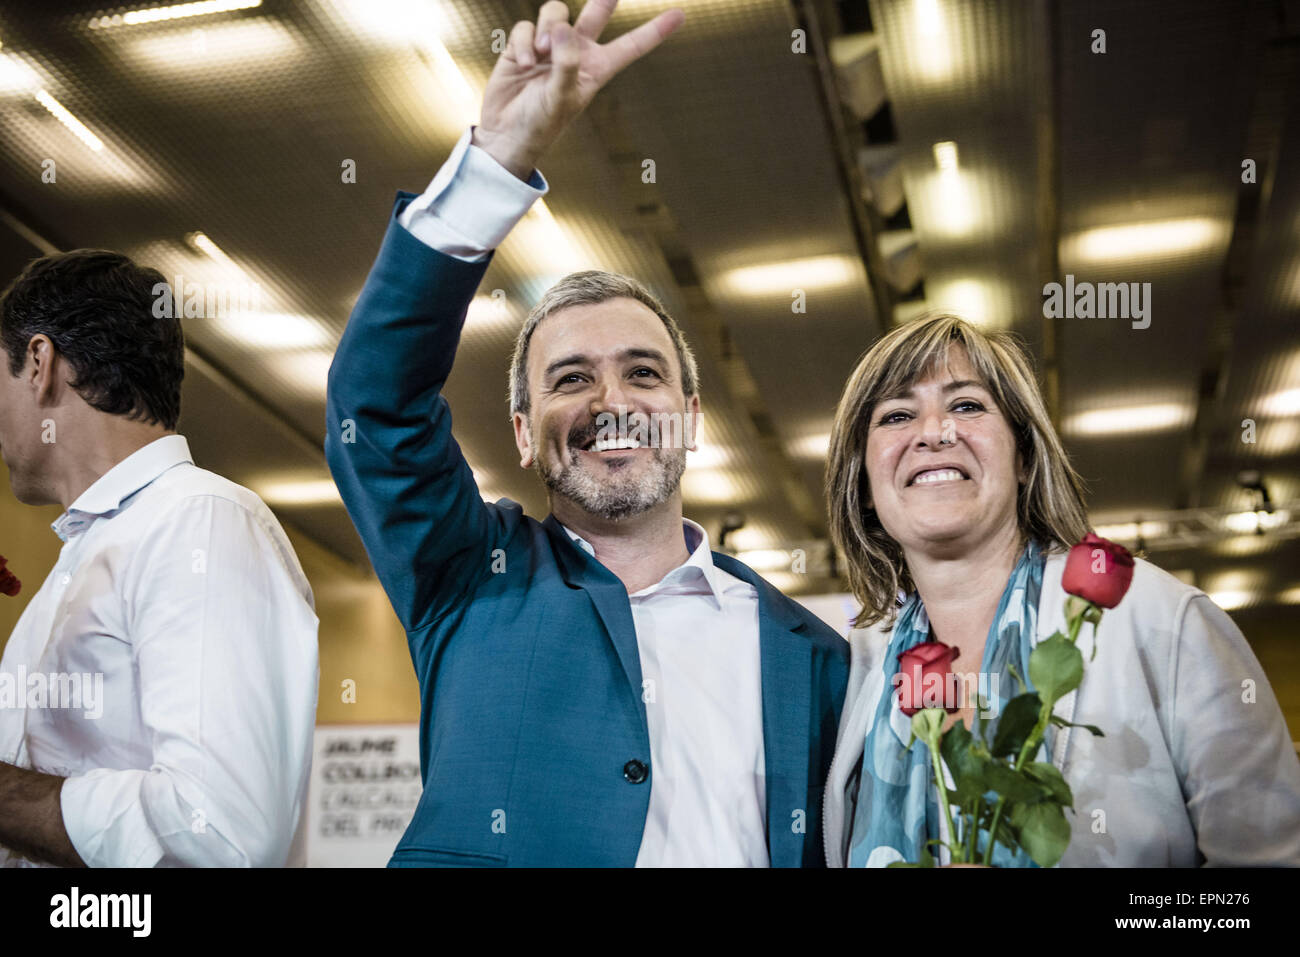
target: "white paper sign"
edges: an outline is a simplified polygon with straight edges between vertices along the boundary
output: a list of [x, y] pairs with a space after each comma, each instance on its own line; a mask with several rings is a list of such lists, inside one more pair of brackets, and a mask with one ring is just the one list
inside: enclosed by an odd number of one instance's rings
[[323, 725], [316, 727], [314, 755], [309, 794], [307, 864], [311, 867], [384, 867], [412, 817], [422, 792], [417, 724], [401, 725]]

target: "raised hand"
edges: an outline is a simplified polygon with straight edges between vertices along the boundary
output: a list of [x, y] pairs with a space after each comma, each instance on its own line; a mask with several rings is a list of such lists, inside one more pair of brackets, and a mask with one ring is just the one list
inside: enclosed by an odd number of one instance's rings
[[570, 25], [568, 7], [560, 0], [550, 0], [541, 7], [536, 25], [526, 20], [515, 24], [485, 90], [480, 122], [471, 140], [520, 179], [527, 179], [541, 157], [565, 127], [612, 77], [632, 62], [654, 49], [684, 21], [682, 10], [670, 9], [605, 45], [597, 41], [617, 5], [617, 0], [588, 0], [574, 24]]

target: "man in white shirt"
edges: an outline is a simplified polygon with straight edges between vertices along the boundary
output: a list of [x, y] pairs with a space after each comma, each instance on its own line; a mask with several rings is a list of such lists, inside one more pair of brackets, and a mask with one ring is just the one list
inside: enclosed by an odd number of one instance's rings
[[683, 20], [672, 10], [602, 46], [597, 40], [615, 4], [591, 0], [571, 27], [565, 3], [545, 3], [536, 22], [517, 23], [485, 91], [481, 123], [465, 135], [422, 197], [400, 196], [392, 224], [330, 368], [326, 452], [341, 494], [407, 634], [421, 687], [423, 796], [391, 866], [821, 866], [821, 789], [847, 681], [847, 648], [840, 636], [730, 556], [711, 552], [705, 529], [683, 517], [680, 486], [693, 419], [701, 407], [694, 359], [677, 324], [640, 282], [598, 270], [567, 276], [546, 293], [522, 326], [511, 369], [511, 410], [521, 467], [537, 469], [548, 490], [552, 515], [538, 523], [512, 502], [484, 503], [452, 434], [448, 405], [441, 395], [465, 313], [494, 249], [547, 186], [534, 167], [545, 149], [613, 74], [663, 41]]
[[54, 568], [24, 611], [0, 659], [0, 850], [7, 866], [279, 866], [303, 863], [305, 808], [318, 682], [317, 622], [310, 587], [280, 525], [255, 494], [193, 464], [185, 437], [176, 434], [185, 353], [179, 319], [156, 318], [152, 306], [161, 275], [113, 252], [80, 250], [33, 260], [0, 298], [0, 446], [16, 499], [28, 505], [61, 504], [65, 511], [52, 527], [64, 544]]

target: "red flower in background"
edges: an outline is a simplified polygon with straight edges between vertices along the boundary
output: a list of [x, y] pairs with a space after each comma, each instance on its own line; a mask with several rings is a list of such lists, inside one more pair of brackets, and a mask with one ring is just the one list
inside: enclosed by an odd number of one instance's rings
[[12, 572], [6, 569], [6, 559], [0, 555], [0, 593], [4, 594], [11, 597], [18, 595], [21, 588], [21, 582]]
[[1114, 608], [1124, 596], [1131, 583], [1135, 561], [1126, 548], [1089, 532], [1081, 542], [1073, 547], [1069, 553], [1062, 581], [1063, 591], [1084, 599], [1101, 608]]

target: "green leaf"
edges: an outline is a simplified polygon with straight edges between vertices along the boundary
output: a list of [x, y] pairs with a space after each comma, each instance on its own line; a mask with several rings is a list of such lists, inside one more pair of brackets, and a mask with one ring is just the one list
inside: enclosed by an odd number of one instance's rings
[[998, 824], [997, 833], [997, 841], [1005, 846], [1013, 853], [1017, 852], [1020, 847], [1016, 830], [1009, 820], [1010, 812], [1004, 807], [1004, 813]]
[[1027, 805], [1016, 805], [1011, 812], [1012, 823], [1017, 829], [1020, 844], [1039, 867], [1051, 867], [1058, 863], [1069, 843], [1070, 829], [1062, 808], [1051, 801]]
[[985, 776], [990, 788], [996, 791], [1006, 799], [1008, 805], [1013, 806], [1018, 803], [1032, 803], [1042, 800], [1050, 794], [1048, 788], [1026, 774], [1023, 770], [1018, 773], [1012, 766], [999, 762], [990, 765]]
[[964, 809], [971, 805], [989, 789], [984, 776], [986, 762], [974, 747], [975, 738], [962, 722], [956, 722], [944, 735], [939, 752], [953, 779], [954, 788], [950, 793], [950, 800]]
[[1060, 772], [1054, 765], [1044, 762], [1031, 762], [1025, 766], [1024, 771], [1031, 779], [1041, 784], [1048, 790], [1051, 800], [1065, 807], [1073, 807], [1073, 798], [1072, 791]]
[[1041, 709], [1041, 702], [1037, 694], [1030, 692], [1013, 698], [1003, 710], [998, 720], [991, 750], [992, 757], [1003, 757], [1017, 755], [1036, 723]]
[[1083, 658], [1078, 648], [1064, 636], [1055, 635], [1036, 646], [1031, 653], [1029, 663], [1029, 677], [1044, 702], [1053, 704], [1080, 684], [1083, 674]]
[[1050, 717], [1050, 722], [1057, 727], [1080, 727], [1089, 731], [1095, 736], [1100, 737], [1104, 737], [1104, 733], [1095, 725], [1075, 723], [1069, 721], [1053, 713]]

